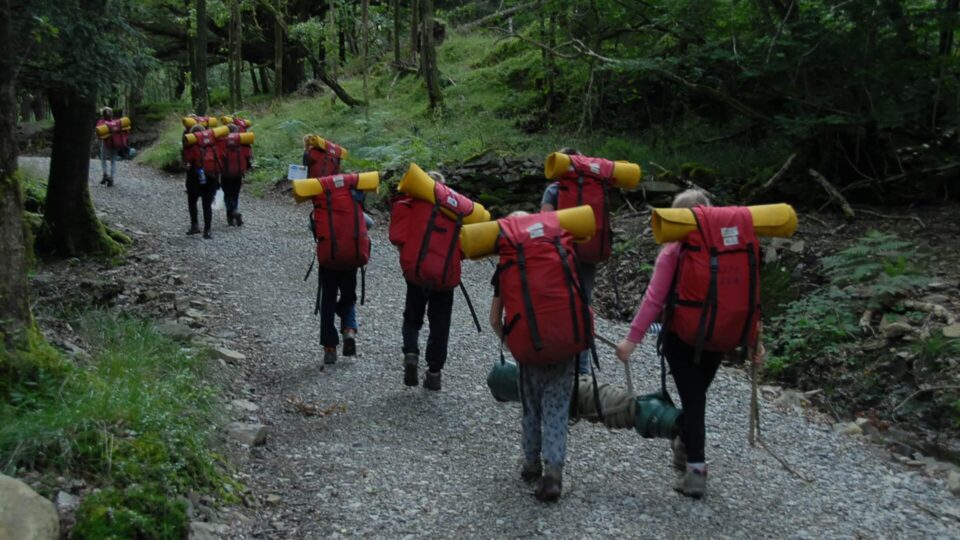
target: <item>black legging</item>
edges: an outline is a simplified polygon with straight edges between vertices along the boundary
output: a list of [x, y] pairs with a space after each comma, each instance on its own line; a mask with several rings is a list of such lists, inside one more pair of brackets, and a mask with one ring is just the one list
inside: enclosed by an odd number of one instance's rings
[[446, 362], [454, 294], [453, 290], [447, 291], [429, 291], [407, 280], [407, 290], [402, 328], [403, 344], [402, 352], [419, 354], [419, 333], [423, 325], [423, 320], [425, 313], [429, 321], [429, 333], [425, 355], [429, 370], [436, 372], [442, 370]]
[[721, 362], [721, 353], [701, 350], [701, 355], [698, 363], [694, 361], [695, 348], [682, 341], [674, 332], [668, 332], [664, 338], [664, 354], [669, 365], [678, 390], [682, 408], [681, 421], [681, 438], [686, 448], [688, 463], [702, 463], [706, 460], [704, 454], [705, 440], [705, 410], [707, 390], [714, 378]]
[[191, 222], [191, 226], [198, 226], [198, 212], [196, 206], [198, 199], [202, 199], [204, 223], [204, 232], [209, 232], [211, 227], [212, 219], [212, 204], [219, 186], [218, 182], [208, 176], [205, 184], [201, 186], [198, 181], [194, 169], [187, 173], [186, 190], [188, 197], [188, 208]]

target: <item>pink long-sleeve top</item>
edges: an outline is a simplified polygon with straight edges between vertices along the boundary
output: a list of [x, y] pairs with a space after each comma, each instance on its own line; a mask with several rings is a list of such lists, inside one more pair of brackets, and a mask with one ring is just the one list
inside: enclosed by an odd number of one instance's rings
[[627, 339], [632, 343], [640, 344], [651, 324], [657, 319], [664, 308], [678, 263], [681, 245], [678, 241], [665, 246], [660, 252], [656, 260], [651, 280], [645, 292], [643, 299], [631, 324]]

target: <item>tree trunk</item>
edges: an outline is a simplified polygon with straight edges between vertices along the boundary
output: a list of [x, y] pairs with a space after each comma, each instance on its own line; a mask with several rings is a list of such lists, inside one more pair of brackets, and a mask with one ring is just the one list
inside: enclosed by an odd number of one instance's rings
[[263, 94], [271, 94], [271, 85], [266, 66], [260, 66], [259, 69], [261, 88]]
[[341, 18], [338, 23], [338, 41], [339, 61], [341, 65], [346, 65], [346, 36], [345, 32], [343, 28], [343, 19]]
[[335, 0], [330, 0], [328, 9], [329, 13], [329, 18], [326, 33], [328, 44], [325, 48], [325, 53], [324, 57], [326, 60], [326, 54], [329, 50], [330, 77], [335, 81], [338, 77], [338, 63], [337, 54], [334, 52], [336, 48], [336, 23], [337, 21]]
[[[0, 259], [0, 343], [5, 350], [10, 351], [24, 348], [27, 340], [27, 331], [32, 325], [27, 277], [28, 256], [27, 251], [27, 236], [23, 214], [23, 200], [20, 176], [16, 173], [17, 163], [17, 148], [15, 136], [16, 117], [15, 72], [17, 60], [12, 54], [1, 54], [0, 59], [0, 251], [3, 255]], [[14, 51], [13, 35], [10, 21], [13, 16], [9, 0], [0, 0], [0, 51]]]
[[394, 63], [395, 69], [399, 72], [401, 68], [400, 31], [401, 33], [400, 4], [399, 0], [392, 0], [394, 14], [393, 48], [394, 50]]
[[208, 91], [207, 82], [207, 23], [206, 0], [196, 0], [196, 38], [194, 47], [195, 61], [193, 76], [193, 100], [195, 111], [198, 115], [206, 115], [208, 104], [207, 95]]
[[422, 18], [422, 45], [421, 54], [424, 78], [427, 88], [431, 109], [436, 109], [442, 105], [442, 95], [439, 83], [439, 77], [436, 51], [433, 34], [433, 0], [419, 0]]
[[186, 67], [179, 67], [177, 75], [175, 79], [174, 95], [172, 101], [178, 101], [183, 95], [186, 88], [186, 78], [185, 73], [188, 68]]
[[238, 108], [238, 90], [239, 82], [237, 61], [238, 37], [239, 0], [229, 0], [229, 10], [230, 14], [228, 28], [228, 81], [230, 110], [235, 112]]
[[261, 93], [261, 92], [256, 73], [256, 68], [251, 64], [249, 69], [252, 85], [252, 91], [255, 96]]
[[46, 119], [46, 110], [43, 94], [38, 92], [38, 94], [34, 95], [31, 101], [31, 106], [33, 113], [35, 121], [40, 121]]
[[43, 246], [62, 258], [83, 255], [112, 255], [121, 252], [120, 246], [108, 236], [103, 226], [97, 218], [90, 196], [88, 185], [90, 162], [89, 156], [95, 123], [96, 95], [83, 96], [73, 89], [50, 89], [49, 94], [50, 105], [54, 115], [54, 130], [44, 220]]
[[410, 46], [410, 53], [412, 63], [416, 64], [417, 60], [417, 54], [419, 50], [419, 31], [420, 9], [418, 0], [411, 0], [411, 23]]
[[369, 104], [367, 83], [368, 51], [368, 8], [369, 0], [362, 0], [362, 27], [361, 31], [362, 41], [362, 68], [363, 72], [362, 77], [363, 99], [365, 103]]
[[19, 107], [19, 116], [20, 122], [29, 122], [31, 118], [32, 113], [31, 104], [31, 96], [28, 94], [23, 94], [20, 100]]
[[274, 86], [275, 96], [280, 98], [283, 94], [283, 61], [284, 37], [282, 17], [284, 12], [284, 0], [277, 0], [276, 7], [274, 34], [275, 39], [274, 44], [274, 69], [275, 75]]

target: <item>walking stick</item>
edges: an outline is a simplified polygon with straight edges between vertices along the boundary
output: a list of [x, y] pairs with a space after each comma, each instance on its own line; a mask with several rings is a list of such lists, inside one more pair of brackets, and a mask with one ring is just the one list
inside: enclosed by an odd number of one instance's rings
[[749, 430], [748, 439], [749, 443], [752, 447], [756, 445], [756, 440], [759, 429], [758, 385], [757, 380], [757, 365], [751, 361], [751, 395], [749, 419]]

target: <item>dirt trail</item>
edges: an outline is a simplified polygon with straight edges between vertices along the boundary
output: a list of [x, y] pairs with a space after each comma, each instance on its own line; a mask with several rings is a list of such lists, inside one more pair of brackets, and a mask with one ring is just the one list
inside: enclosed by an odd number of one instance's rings
[[[747, 444], [748, 382], [740, 371], [722, 370], [708, 398], [707, 453], [710, 469], [709, 494], [698, 502], [674, 494], [668, 442], [643, 440], [634, 432], [616, 432], [582, 422], [571, 429], [562, 502], [549, 506], [538, 503], [518, 477], [519, 405], [494, 403], [485, 386], [486, 373], [497, 354], [497, 341], [486, 328], [478, 336], [459, 292], [454, 310], [450, 355], [440, 394], [403, 386], [399, 340], [404, 287], [395, 252], [386, 239], [386, 222], [378, 215], [372, 260], [367, 270], [367, 304], [358, 308], [361, 325], [358, 356], [321, 371], [318, 320], [312, 315], [316, 282], [302, 280], [313, 249], [305, 209], [285, 200], [242, 197], [244, 228], [227, 228], [222, 211], [216, 214], [212, 241], [184, 235], [187, 222], [182, 178], [122, 162], [114, 189], [91, 185], [96, 206], [106, 223], [146, 234], [166, 264], [186, 270], [192, 279], [217, 291], [222, 308], [210, 318], [210, 335], [248, 357], [231, 391], [261, 406], [252, 416], [271, 427], [267, 446], [240, 453], [239, 474], [259, 503], [238, 510], [248, 518], [223, 535], [230, 538], [421, 537], [514, 538], [540, 534], [571, 538], [590, 537], [955, 537], [960, 534], [958, 506], [941, 481], [890, 461], [887, 452], [860, 439], [833, 433], [829, 425], [805, 419], [803, 412], [760, 403], [765, 439], [812, 482], [807, 484], [788, 473], [766, 453]], [[466, 262], [463, 276], [482, 320], [486, 318], [492, 270], [490, 262]], [[633, 376], [639, 390], [653, 390], [658, 383], [658, 366], [648, 342], [639, 349]], [[292, 410], [287, 399], [292, 397], [321, 407], [340, 405], [344, 411], [324, 417], [307, 417]], [[602, 348], [602, 380], [622, 382], [623, 374], [610, 349]], [[598, 321], [599, 331], [615, 341], [625, 334], [625, 326]], [[23, 158], [28, 167], [47, 167], [45, 158]], [[99, 163], [91, 163], [91, 178], [99, 178]]]

